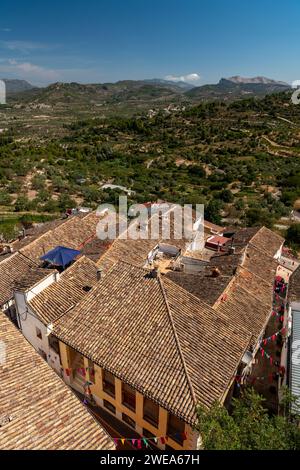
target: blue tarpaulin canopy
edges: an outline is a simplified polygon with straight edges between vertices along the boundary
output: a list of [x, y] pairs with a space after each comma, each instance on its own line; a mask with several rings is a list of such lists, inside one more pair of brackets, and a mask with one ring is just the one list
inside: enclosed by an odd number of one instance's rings
[[57, 247], [51, 250], [41, 257], [39, 258], [42, 260], [47, 261], [52, 264], [58, 266], [62, 266], [63, 268], [76, 258], [75, 257], [79, 255], [81, 252], [77, 250], [72, 249], [62, 246], [57, 246]]

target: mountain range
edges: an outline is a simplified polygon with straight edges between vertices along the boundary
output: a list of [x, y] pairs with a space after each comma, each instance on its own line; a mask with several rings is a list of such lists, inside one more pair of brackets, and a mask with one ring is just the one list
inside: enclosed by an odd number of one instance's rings
[[239, 76], [234, 76], [227, 78], [221, 78], [217, 84], [210, 84], [199, 86], [195, 86], [181, 81], [177, 82], [157, 78], [142, 80], [124, 80], [113, 83], [94, 84], [64, 83], [58, 82], [42, 88], [36, 87], [24, 80], [16, 80], [4, 79], [7, 87], [8, 100], [14, 103], [18, 102], [55, 105], [59, 103], [69, 105], [73, 103], [101, 105], [126, 103], [127, 102], [140, 104], [144, 102], [150, 103], [167, 102], [185, 103], [219, 99], [220, 100], [230, 100], [248, 97], [262, 97], [268, 94], [276, 92], [286, 91], [291, 88], [287, 83], [263, 77], [246, 78]]

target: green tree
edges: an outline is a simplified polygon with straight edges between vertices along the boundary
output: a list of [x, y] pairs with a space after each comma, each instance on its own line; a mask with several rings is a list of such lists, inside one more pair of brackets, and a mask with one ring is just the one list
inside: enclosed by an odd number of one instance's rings
[[219, 195], [220, 199], [226, 203], [228, 203], [233, 202], [234, 198], [233, 194], [232, 193], [229, 189], [225, 189], [221, 191]]
[[7, 206], [11, 204], [12, 200], [12, 199], [9, 193], [3, 190], [1, 190], [0, 193], [0, 205], [2, 205]]
[[300, 245], [300, 223], [296, 223], [298, 224], [294, 224], [289, 227], [286, 233], [286, 240], [291, 243], [293, 243], [297, 245]]
[[221, 220], [220, 211], [222, 207], [222, 203], [216, 199], [212, 199], [205, 208], [205, 218], [209, 221], [216, 224], [221, 224]]
[[300, 450], [300, 429], [297, 423], [298, 416], [291, 416], [288, 412], [286, 416], [270, 416], [267, 409], [263, 405], [264, 399], [251, 388], [243, 391], [240, 398], [233, 398], [232, 405], [233, 409], [231, 414], [220, 403], [215, 403], [209, 410], [201, 406], [197, 408], [198, 421], [197, 428], [202, 438], [202, 444], [204, 449], [209, 450]]
[[29, 200], [25, 195], [20, 195], [17, 199], [15, 203], [15, 211], [18, 212], [24, 211], [28, 211], [30, 210], [32, 205]]

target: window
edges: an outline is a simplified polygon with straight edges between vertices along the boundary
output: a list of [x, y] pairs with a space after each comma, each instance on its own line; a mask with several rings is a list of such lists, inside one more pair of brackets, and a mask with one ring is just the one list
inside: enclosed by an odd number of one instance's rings
[[47, 356], [45, 352], [41, 349], [39, 347], [38, 351], [42, 358], [46, 361], [47, 361]]
[[93, 362], [89, 359], [88, 362], [89, 377], [90, 383], [91, 381], [94, 385], [95, 383], [95, 371]]
[[144, 428], [143, 429], [143, 436], [146, 438], [154, 438], [155, 436], [155, 435], [151, 433], [151, 432]]
[[36, 336], [40, 339], [42, 340], [42, 334], [41, 330], [37, 327], [36, 328]]
[[185, 431], [185, 423], [177, 418], [177, 417], [171, 414], [169, 414], [168, 418], [167, 435], [170, 437], [175, 441], [181, 445], [183, 445], [183, 434]]
[[51, 348], [59, 355], [60, 354], [59, 345], [59, 341], [56, 337], [51, 334], [50, 334], [48, 338], [49, 346]]
[[135, 429], [135, 421], [127, 415], [124, 413], [122, 413], [122, 418], [123, 422], [124, 422], [128, 425], [134, 429]]
[[108, 401], [107, 400], [103, 400], [103, 404], [105, 408], [106, 408], [111, 412], [114, 414], [116, 413], [116, 409], [115, 406]]
[[128, 385], [124, 383], [122, 383], [122, 404], [133, 411], [135, 411], [136, 403], [136, 395], [134, 390]]
[[151, 400], [145, 397], [144, 398], [143, 417], [145, 421], [149, 422], [151, 424], [156, 427], [158, 427], [159, 415], [159, 406], [156, 404]]
[[110, 372], [103, 370], [103, 391], [114, 398], [115, 396], [115, 379], [113, 375]]

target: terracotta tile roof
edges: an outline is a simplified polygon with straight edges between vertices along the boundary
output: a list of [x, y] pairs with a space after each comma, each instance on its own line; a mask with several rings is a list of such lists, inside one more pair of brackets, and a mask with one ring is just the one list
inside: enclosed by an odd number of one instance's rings
[[49, 270], [39, 268], [37, 264], [29, 258], [18, 252], [0, 262], [0, 304], [1, 306], [13, 298], [14, 289], [18, 286], [18, 283], [25, 284], [29, 287], [34, 286], [39, 281], [50, 275]]
[[[187, 274], [183, 272], [172, 272], [166, 276], [212, 306], [218, 311], [226, 314], [230, 320], [232, 325], [238, 325], [247, 329], [252, 335], [251, 345], [254, 346], [264, 330], [272, 312], [272, 303], [273, 287], [278, 263], [273, 257], [282, 244], [282, 239], [275, 234], [274, 239], [267, 229], [252, 228], [239, 230], [235, 239], [238, 243], [236, 253], [219, 253], [210, 258], [210, 264], [200, 274]], [[220, 273], [218, 277], [211, 278], [205, 274], [214, 267], [218, 268]], [[272, 239], [271, 246], [267, 253], [265, 248], [267, 241]], [[257, 249], [256, 245], [262, 247]]]
[[80, 304], [54, 323], [54, 334], [62, 340], [142, 393], [187, 422], [195, 422], [195, 405], [197, 401], [209, 406], [217, 398], [222, 398], [232, 377], [249, 342], [250, 336], [246, 330], [231, 328], [225, 315], [221, 315], [175, 284], [171, 280], [152, 277], [149, 271], [119, 261], [85, 297]]
[[44, 269], [39, 267], [35, 267], [27, 271], [25, 275], [24, 275], [14, 282], [13, 286], [13, 290], [24, 291], [31, 289], [37, 284], [41, 281], [49, 276], [50, 276], [57, 272], [55, 269]]
[[163, 282], [181, 348], [197, 401], [208, 407], [216, 400], [221, 401], [225, 398], [243, 354], [249, 343], [251, 335], [242, 327], [233, 326], [229, 318], [225, 315], [218, 313], [203, 302], [199, 302], [197, 298], [191, 295], [166, 278]]
[[69, 218], [63, 223], [42, 235], [32, 242], [23, 247], [20, 251], [33, 259], [39, 260], [41, 256], [50, 250], [60, 245], [79, 250], [83, 248], [85, 244], [89, 243], [96, 238], [96, 228], [100, 218], [94, 211], [82, 217], [78, 216], [73, 216]]
[[166, 277], [185, 289], [196, 297], [210, 305], [213, 305], [217, 300], [231, 280], [231, 276], [221, 274], [217, 277], [212, 277], [212, 268], [210, 266], [197, 274], [174, 271], [170, 271], [165, 275]]
[[215, 310], [224, 314], [229, 318], [230, 324], [235, 326], [237, 328], [243, 328], [252, 334], [251, 343], [252, 347], [256, 345], [271, 316], [271, 301], [269, 305], [259, 301], [259, 293], [252, 292], [245, 288], [245, 281], [243, 277], [238, 275], [238, 276], [234, 278], [229, 288], [225, 292], [222, 300], [219, 300], [214, 306]]
[[222, 233], [225, 229], [225, 228], [218, 225], [212, 223], [208, 221], [204, 220], [204, 229], [208, 229], [207, 230], [219, 233]]
[[94, 286], [97, 281], [97, 267], [95, 263], [84, 256], [82, 256], [68, 269], [62, 273], [58, 281], [53, 283], [29, 301], [29, 304], [39, 318], [43, 323], [48, 324], [52, 322], [69, 309], [75, 306], [86, 294], [90, 288]]
[[269, 229], [265, 227], [261, 227], [261, 229], [255, 234], [251, 240], [251, 245], [264, 252], [271, 257], [274, 257], [277, 252], [284, 243], [284, 238]]
[[290, 303], [293, 302], [299, 302], [300, 300], [300, 265], [292, 274], [290, 277], [289, 281], [288, 292], [288, 299]]
[[[152, 249], [157, 245], [163, 243], [175, 246], [184, 253], [187, 247], [188, 240], [184, 238], [180, 239], [176, 239], [176, 229], [174, 223], [173, 216], [170, 219], [170, 237], [167, 239], [164, 238], [160, 225], [159, 235], [157, 239], [134, 239], [129, 235], [125, 238], [118, 238], [114, 240], [110, 247], [99, 260], [96, 264], [105, 270], [110, 269], [117, 261], [123, 261], [143, 267], [147, 262], [147, 256]], [[149, 226], [149, 230], [151, 234], [152, 225], [157, 221], [158, 217], [159, 216], [155, 215], [150, 218]]]
[[245, 251], [243, 259], [242, 266], [266, 281], [271, 285], [273, 285], [275, 279], [278, 262], [272, 257], [268, 255], [264, 252], [249, 244]]
[[98, 424], [70, 390], [56, 374], [29, 344], [21, 334], [4, 315], [0, 313], [0, 340], [4, 342], [6, 349], [6, 363], [0, 366], [1, 385], [0, 390], [0, 450], [102, 450], [106, 449], [113, 450], [114, 446], [112, 440]]
[[233, 239], [233, 246], [235, 246], [238, 251], [243, 248], [250, 244], [261, 251], [273, 258], [284, 242], [284, 238], [283, 238], [269, 229], [265, 227], [253, 227], [251, 228], [244, 228], [239, 230], [234, 234]]
[[[236, 252], [238, 252], [247, 246], [251, 240], [254, 236], [260, 229], [259, 227], [252, 227], [248, 228], [244, 228], [240, 229], [234, 233], [233, 237], [233, 245], [236, 249]], [[230, 246], [231, 242], [229, 242]]]
[[237, 271], [236, 278], [238, 281], [239, 285], [252, 294], [256, 297], [258, 302], [267, 305], [270, 309], [272, 304], [273, 292], [274, 276], [271, 282], [260, 277], [254, 273], [248, 270], [243, 267], [239, 267]]
[[210, 236], [206, 241], [207, 244], [214, 244], [219, 245], [217, 244], [223, 245], [227, 243], [230, 239], [226, 237], [218, 235], [212, 235], [214, 236]]
[[212, 257], [210, 259], [210, 265], [219, 269], [222, 275], [229, 275], [231, 276], [235, 274], [237, 268], [241, 263], [242, 265], [243, 256], [243, 252], [241, 252], [234, 254], [227, 253], [223, 253], [219, 252], [221, 253], [217, 253]]
[[60, 225], [65, 223], [68, 219], [57, 219], [39, 224], [35, 224], [30, 228], [25, 230], [25, 237], [17, 240], [11, 243], [12, 247], [13, 247], [14, 251], [17, 251], [29, 244], [45, 233], [55, 228]]

